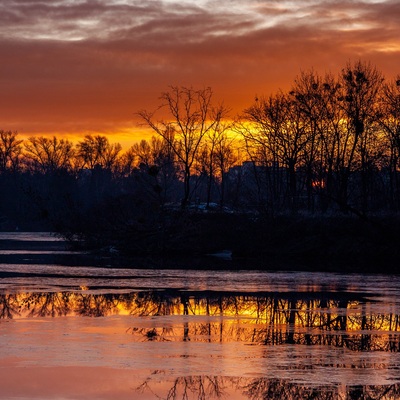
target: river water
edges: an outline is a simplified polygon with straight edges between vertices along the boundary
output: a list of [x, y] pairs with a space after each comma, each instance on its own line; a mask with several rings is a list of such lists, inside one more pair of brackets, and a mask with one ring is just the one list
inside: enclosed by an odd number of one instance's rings
[[110, 268], [79, 264], [79, 254], [66, 251], [63, 242], [46, 233], [0, 233], [0, 398], [9, 399], [277, 399], [400, 399], [400, 276], [326, 273], [164, 269]]

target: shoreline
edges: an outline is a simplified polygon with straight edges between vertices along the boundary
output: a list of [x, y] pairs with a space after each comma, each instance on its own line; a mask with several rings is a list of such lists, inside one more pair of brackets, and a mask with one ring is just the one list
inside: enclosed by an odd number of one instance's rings
[[194, 214], [185, 216], [184, 221], [197, 229], [189, 229], [181, 220], [178, 227], [183, 229], [176, 236], [168, 231], [140, 237], [137, 232], [127, 230], [124, 235], [119, 232], [105, 232], [97, 243], [92, 242], [90, 233], [87, 233], [87, 242], [71, 242], [67, 240], [47, 241], [0, 239], [0, 258], [2, 263], [19, 264], [39, 263], [77, 266], [88, 265], [111, 268], [166, 269], [298, 271], [400, 274], [400, 246], [397, 241], [400, 236], [400, 218], [396, 216], [376, 217], [366, 221], [353, 217], [297, 217], [255, 218], [241, 215], [219, 214]]

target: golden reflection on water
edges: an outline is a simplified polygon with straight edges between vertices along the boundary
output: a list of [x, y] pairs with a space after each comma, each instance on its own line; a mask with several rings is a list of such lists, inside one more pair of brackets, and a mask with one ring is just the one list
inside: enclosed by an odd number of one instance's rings
[[236, 294], [232, 293], [212, 292], [148, 291], [125, 293], [90, 293], [89, 288], [85, 287], [80, 291], [72, 292], [20, 293], [0, 295], [0, 317], [5, 319], [22, 318], [71, 316], [100, 317], [118, 315], [130, 315], [138, 317], [188, 316], [181, 325], [170, 322], [162, 326], [142, 327], [131, 326], [127, 331], [138, 339], [166, 341], [184, 341], [191, 340], [215, 342], [240, 341], [269, 345], [288, 344], [321, 345], [330, 345], [359, 351], [374, 350], [397, 352], [400, 350], [399, 339], [400, 323], [399, 314], [391, 312], [376, 313], [368, 300], [336, 296], [328, 293], [310, 294], [294, 293]]
[[[121, 359], [133, 369], [146, 353], [159, 369], [144, 373], [139, 367], [127, 380], [133, 398], [153, 399], [155, 393], [161, 398], [173, 400], [188, 399], [295, 399], [299, 398], [330, 399], [400, 399], [400, 388], [397, 378], [397, 359], [388, 358], [399, 352], [400, 323], [399, 316], [390, 305], [375, 307], [373, 301], [360, 295], [297, 292], [279, 293], [187, 292], [177, 290], [139, 291], [128, 293], [95, 293], [88, 286], [76, 291], [39, 293], [34, 292], [0, 294], [0, 315], [4, 322], [15, 319], [15, 325], [7, 324], [16, 336], [18, 328], [23, 333], [28, 326], [33, 338], [40, 330], [40, 326], [32, 327], [31, 321], [46, 322], [52, 321], [51, 336], [59, 328], [70, 352], [77, 347], [72, 359], [85, 360], [81, 352], [93, 347], [92, 355], [101, 349], [93, 362]], [[52, 359], [62, 376], [64, 357], [57, 349], [66, 344], [57, 344]], [[223, 365], [228, 376], [208, 374], [210, 363]], [[179, 374], [183, 371], [197, 371], [193, 364], [200, 366], [198, 375], [170, 375], [168, 368], [176, 368]], [[371, 372], [380, 376], [375, 382], [387, 384], [367, 386]], [[356, 386], [340, 383], [344, 377], [350, 382], [354, 379], [364, 384]], [[238, 375], [244, 370], [250, 374], [246, 376], [229, 376], [232, 370]], [[323, 381], [328, 373], [339, 375], [330, 378], [329, 385]], [[176, 346], [166, 352], [167, 342], [174, 342]], [[230, 363], [240, 359], [240, 369]], [[109, 356], [106, 350], [110, 345], [113, 350]], [[61, 358], [54, 362], [55, 353]], [[7, 367], [0, 365], [4, 374]], [[79, 321], [87, 321], [83, 324], [74, 324]], [[99, 342], [92, 344], [92, 338]], [[314, 375], [321, 373], [321, 379]], [[316, 380], [317, 384], [307, 384]]]

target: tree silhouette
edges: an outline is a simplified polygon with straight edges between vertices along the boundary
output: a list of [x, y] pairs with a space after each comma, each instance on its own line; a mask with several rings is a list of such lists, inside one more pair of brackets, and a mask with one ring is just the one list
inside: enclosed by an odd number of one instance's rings
[[344, 152], [348, 153], [342, 157], [339, 174], [340, 179], [339, 196], [339, 200], [342, 210], [346, 211], [348, 207], [348, 184], [349, 176], [352, 170], [352, 166], [357, 150], [361, 165], [362, 179], [362, 196], [363, 202], [362, 207], [364, 214], [366, 210], [367, 182], [367, 173], [368, 151], [371, 148], [368, 145], [368, 137], [374, 133], [373, 126], [376, 122], [377, 118], [377, 114], [378, 96], [383, 80], [381, 73], [374, 67], [369, 64], [358, 61], [353, 65], [349, 63], [342, 71], [341, 81], [342, 89], [342, 95], [340, 99], [340, 103], [345, 113], [347, 129], [347, 135], [344, 141]]
[[195, 163], [202, 144], [209, 133], [219, 130], [221, 122], [228, 112], [223, 105], [215, 107], [212, 104], [212, 92], [211, 88], [196, 90], [191, 88], [179, 87], [171, 87], [170, 91], [162, 93], [161, 97], [162, 103], [160, 108], [165, 108], [169, 118], [159, 120], [155, 120], [155, 113], [143, 110], [138, 113], [144, 122], [168, 143], [176, 158], [182, 172], [184, 185], [184, 192], [182, 200], [182, 208], [187, 207], [191, 192], [191, 179], [194, 163]]
[[69, 140], [59, 139], [55, 136], [52, 137], [54, 138], [50, 139], [43, 137], [30, 137], [27, 142], [24, 143], [25, 147], [25, 157], [33, 163], [33, 168], [43, 173], [50, 173], [60, 169], [69, 169], [71, 166], [71, 162], [74, 154], [73, 145]]
[[81, 168], [88, 168], [93, 169], [96, 165], [106, 169], [112, 169], [116, 164], [120, 152], [123, 149], [119, 143], [111, 144], [105, 136], [95, 135], [97, 136], [86, 135], [83, 141], [78, 142], [77, 147], [77, 158], [80, 162]]
[[16, 170], [19, 164], [20, 157], [22, 152], [22, 147], [21, 145], [23, 141], [18, 139], [17, 138], [18, 133], [16, 132], [0, 130], [0, 172], [3, 172], [7, 170]]

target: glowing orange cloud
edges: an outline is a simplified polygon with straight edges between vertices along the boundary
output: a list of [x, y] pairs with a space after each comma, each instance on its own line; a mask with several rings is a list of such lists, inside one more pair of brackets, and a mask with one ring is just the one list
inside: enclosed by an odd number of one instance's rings
[[248, 0], [221, 1], [167, 0], [158, 2], [133, 0], [129, 2], [105, 1], [72, 3], [68, 1], [23, 3], [6, 0], [0, 4], [0, 77], [1, 88], [0, 105], [0, 129], [17, 130], [23, 135], [65, 135], [76, 139], [87, 134], [105, 134], [125, 145], [135, 142], [148, 133], [138, 126], [136, 112], [142, 109], [155, 109], [159, 103], [159, 95], [171, 85], [213, 88], [216, 100], [221, 100], [236, 114], [249, 106], [256, 95], [269, 94], [281, 88], [288, 89], [295, 76], [302, 70], [313, 68], [322, 73], [329, 71], [336, 73], [350, 60], [365, 59], [378, 67], [388, 79], [395, 76], [400, 59], [398, 40], [400, 36], [400, 4], [392, 1], [306, 1], [255, 2]]

